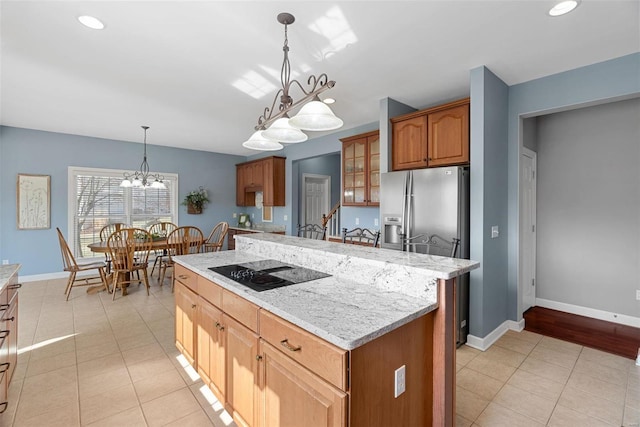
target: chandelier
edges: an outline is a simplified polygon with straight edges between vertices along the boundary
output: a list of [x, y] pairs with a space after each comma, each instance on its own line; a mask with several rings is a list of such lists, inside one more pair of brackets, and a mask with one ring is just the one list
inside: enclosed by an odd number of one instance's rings
[[[248, 140], [243, 143], [244, 147], [256, 150], [269, 151], [283, 149], [282, 143], [295, 143], [307, 141], [308, 137], [303, 131], [326, 131], [338, 129], [343, 125], [343, 121], [335, 115], [327, 105], [321, 101], [318, 95], [334, 86], [336, 81], [330, 81], [324, 72], [318, 76], [312, 75], [307, 80], [307, 89], [295, 79], [291, 80], [291, 69], [288, 54], [289, 50], [287, 32], [288, 25], [292, 24], [295, 20], [294, 16], [288, 13], [280, 13], [277, 17], [278, 22], [284, 25], [284, 43], [283, 47], [284, 57], [281, 72], [281, 80], [282, 88], [276, 93], [271, 107], [265, 107], [263, 114], [259, 117], [254, 133]], [[296, 85], [303, 95], [299, 100], [295, 101], [290, 94], [290, 89]], [[296, 116], [290, 118], [289, 113], [297, 107], [302, 107]]]
[[147, 161], [146, 140], [147, 130], [150, 126], [141, 126], [144, 131], [144, 151], [143, 160], [140, 166], [140, 170], [130, 173], [124, 173], [124, 178], [119, 187], [136, 187], [160, 189], [167, 189], [163, 182], [164, 176], [157, 173], [149, 173], [149, 166]]

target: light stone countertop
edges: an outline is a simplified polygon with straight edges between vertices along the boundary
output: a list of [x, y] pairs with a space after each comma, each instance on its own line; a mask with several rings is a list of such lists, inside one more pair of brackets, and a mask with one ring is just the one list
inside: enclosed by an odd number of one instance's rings
[[7, 265], [0, 265], [0, 292], [2, 292], [7, 284], [10, 278], [21, 268], [21, 264], [11, 264]]
[[240, 226], [238, 225], [234, 226], [230, 225], [229, 228], [234, 230], [247, 231], [258, 233], [266, 233], [285, 232], [286, 228], [284, 225], [276, 225], [265, 223], [258, 223], [250, 225], [251, 227]]
[[[236, 235], [236, 250], [176, 257], [176, 262], [263, 308], [345, 350], [354, 349], [437, 308], [437, 278], [449, 279], [478, 267], [478, 262], [417, 254], [409, 254], [396, 251], [271, 234]], [[256, 292], [207, 268], [260, 260], [271, 259], [328, 273], [333, 276], [261, 292]]]

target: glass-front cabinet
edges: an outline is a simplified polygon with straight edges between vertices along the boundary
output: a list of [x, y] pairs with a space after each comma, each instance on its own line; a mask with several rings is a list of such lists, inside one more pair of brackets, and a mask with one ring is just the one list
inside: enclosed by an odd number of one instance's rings
[[342, 205], [347, 206], [379, 206], [380, 164], [380, 154], [379, 131], [370, 132], [342, 139], [343, 192]]

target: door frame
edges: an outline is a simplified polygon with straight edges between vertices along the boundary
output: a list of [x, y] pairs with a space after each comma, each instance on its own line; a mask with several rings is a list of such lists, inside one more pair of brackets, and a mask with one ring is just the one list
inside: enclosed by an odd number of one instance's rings
[[[533, 281], [537, 290], [536, 275], [536, 270], [537, 260], [536, 256], [537, 238], [537, 222], [536, 217], [537, 195], [537, 180], [538, 176], [537, 169], [537, 153], [523, 146], [521, 149], [519, 163], [519, 177], [522, 177], [523, 167], [524, 162], [522, 161], [524, 157], [528, 157], [532, 159], [534, 174], [532, 181], [533, 188], [532, 209], [532, 216], [531, 221], [534, 227], [533, 237], [530, 243], [532, 247], [530, 252], [533, 257]], [[524, 300], [525, 296], [524, 287], [529, 285], [529, 280], [524, 281], [523, 274], [524, 257], [523, 245], [526, 244], [523, 233], [523, 217], [522, 204], [525, 193], [524, 188], [524, 181], [519, 178], [519, 228], [518, 232], [519, 236], [518, 267], [518, 314], [519, 318], [523, 318], [524, 308]], [[530, 306], [535, 306], [535, 294], [533, 302]]]
[[325, 197], [324, 204], [326, 213], [329, 213], [331, 206], [331, 176], [329, 175], [312, 174], [308, 173], [303, 173], [301, 179], [301, 185], [302, 189], [301, 194], [299, 221], [302, 225], [303, 218], [306, 218], [306, 194], [307, 188], [306, 183], [307, 179], [319, 179], [323, 180], [323, 185], [325, 189]]

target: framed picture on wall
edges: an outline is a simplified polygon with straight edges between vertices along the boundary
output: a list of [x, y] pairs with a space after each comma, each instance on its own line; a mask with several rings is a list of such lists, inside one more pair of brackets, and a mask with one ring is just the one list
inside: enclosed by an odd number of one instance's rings
[[22, 230], [37, 229], [50, 229], [50, 175], [18, 174], [17, 183], [17, 228]]

